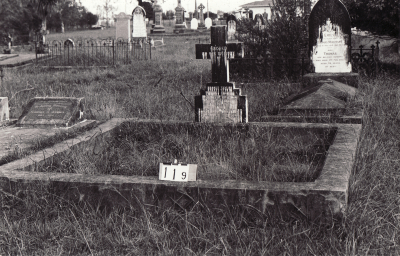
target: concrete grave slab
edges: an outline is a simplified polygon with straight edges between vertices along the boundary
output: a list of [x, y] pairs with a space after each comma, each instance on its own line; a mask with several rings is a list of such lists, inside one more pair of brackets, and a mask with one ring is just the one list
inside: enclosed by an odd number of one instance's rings
[[[338, 217], [343, 216], [348, 200], [348, 188], [350, 175], [354, 163], [357, 144], [361, 129], [361, 125], [353, 124], [258, 123], [249, 123], [248, 126], [265, 126], [278, 128], [337, 129], [335, 140], [329, 149], [325, 164], [318, 178], [313, 182], [248, 182], [229, 180], [201, 180], [185, 183], [176, 183], [169, 181], [161, 181], [156, 177], [123, 176], [111, 175], [87, 175], [77, 174], [36, 172], [40, 167], [52, 162], [59, 155], [72, 150], [81, 150], [96, 153], [102, 145], [113, 139], [113, 132], [119, 129], [124, 122], [133, 122], [156, 123], [151, 120], [113, 119], [74, 139], [68, 140], [19, 160], [0, 166], [0, 186], [3, 191], [14, 194], [23, 189], [42, 189], [51, 188], [53, 193], [68, 200], [84, 201], [108, 207], [124, 206], [143, 207], [144, 205], [150, 209], [155, 206], [189, 205], [199, 202], [210, 207], [218, 207], [223, 204], [236, 206], [240, 205], [253, 207], [264, 213], [271, 211], [279, 210], [284, 214], [294, 210], [312, 219]], [[183, 123], [185, 122], [157, 121], [161, 123]]]
[[331, 79], [326, 80], [320, 80], [319, 85], [307, 88], [298, 94], [292, 95], [283, 100], [284, 104], [280, 107], [278, 115], [265, 116], [261, 120], [276, 121], [287, 121], [294, 122], [298, 121], [307, 122], [329, 122], [352, 123], [361, 123], [362, 111], [357, 109], [355, 114], [349, 115], [346, 111], [348, 107], [347, 102], [355, 98], [356, 93], [356, 89], [353, 87]]

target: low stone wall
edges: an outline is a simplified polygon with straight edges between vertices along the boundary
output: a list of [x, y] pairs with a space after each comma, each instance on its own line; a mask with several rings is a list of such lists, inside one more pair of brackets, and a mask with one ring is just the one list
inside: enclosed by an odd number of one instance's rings
[[228, 180], [199, 180], [185, 183], [181, 182], [160, 181], [157, 177], [123, 176], [115, 175], [88, 175], [64, 173], [47, 173], [34, 171], [40, 166], [52, 161], [54, 157], [66, 151], [80, 149], [96, 152], [98, 147], [112, 138], [112, 131], [120, 128], [122, 122], [155, 122], [147, 120], [133, 120], [113, 119], [77, 138], [60, 143], [49, 149], [44, 150], [23, 159], [0, 166], [0, 189], [8, 193], [17, 194], [22, 191], [44, 190], [61, 197], [78, 202], [84, 201], [92, 204], [96, 207], [133, 207], [150, 210], [160, 207], [177, 207], [183, 210], [198, 203], [213, 209], [223, 206], [235, 207], [240, 206], [256, 209], [265, 214], [273, 212], [291, 215], [294, 211], [311, 219], [327, 219], [342, 217], [347, 205], [348, 191], [348, 184], [355, 157], [358, 139], [361, 129], [361, 125], [338, 124], [274, 123], [252, 123], [248, 125], [295, 129], [299, 128], [322, 129], [338, 129], [334, 143], [330, 146], [324, 166], [319, 177], [313, 182], [255, 182]]

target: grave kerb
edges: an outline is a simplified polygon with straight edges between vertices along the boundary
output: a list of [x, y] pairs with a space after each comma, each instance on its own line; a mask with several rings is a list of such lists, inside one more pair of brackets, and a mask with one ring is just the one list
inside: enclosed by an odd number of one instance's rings
[[264, 213], [278, 209], [282, 211], [290, 209], [297, 209], [307, 217], [313, 220], [321, 218], [343, 217], [348, 201], [348, 192], [349, 180], [356, 153], [357, 143], [361, 130], [361, 125], [335, 124], [257, 123], [248, 123], [249, 126], [265, 126], [285, 129], [290, 127], [295, 128], [326, 129], [337, 128], [337, 133], [319, 177], [313, 182], [254, 182], [225, 180], [215, 181], [209, 180], [205, 181], [201, 180], [185, 183], [158, 180], [158, 177], [148, 177], [109, 175], [91, 175], [37, 172], [37, 168], [52, 162], [53, 158], [64, 152], [70, 152], [76, 150], [85, 150], [89, 152], [96, 152], [112, 138], [112, 133], [124, 122], [169, 123], [173, 121], [161, 121], [114, 118], [96, 128], [76, 138], [57, 144], [51, 148], [33, 154], [28, 157], [0, 166], [0, 186], [6, 192], [12, 194], [24, 189], [30, 189], [39, 184], [42, 188], [51, 187], [53, 192], [69, 200], [82, 199], [88, 202], [100, 203], [111, 207], [130, 206], [138, 200], [140, 205], [157, 205], [165, 200], [179, 200], [183, 194], [189, 195], [193, 198], [206, 198], [205, 204], [215, 207], [223, 202], [229, 205], [248, 205]]

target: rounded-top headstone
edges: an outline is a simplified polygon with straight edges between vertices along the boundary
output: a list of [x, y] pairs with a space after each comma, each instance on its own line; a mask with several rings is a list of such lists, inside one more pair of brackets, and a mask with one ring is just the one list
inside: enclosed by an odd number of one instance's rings
[[198, 28], [198, 20], [195, 18], [194, 17], [191, 21], [191, 25], [190, 23], [191, 27], [192, 30], [197, 30]]
[[309, 53], [311, 53], [314, 45], [316, 45], [319, 35], [320, 31], [320, 27], [324, 26], [329, 18], [331, 23], [340, 26], [341, 30], [348, 37], [346, 44], [351, 47], [351, 21], [350, 16], [346, 8], [342, 2], [338, 0], [319, 0], [314, 6], [310, 14], [309, 21]]
[[205, 21], [205, 25], [208, 30], [212, 25], [212, 21], [211, 18], [206, 18]]

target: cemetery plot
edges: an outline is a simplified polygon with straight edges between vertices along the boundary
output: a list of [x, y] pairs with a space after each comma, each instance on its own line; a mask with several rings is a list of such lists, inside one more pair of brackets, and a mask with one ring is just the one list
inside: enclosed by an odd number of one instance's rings
[[146, 122], [125, 122], [114, 133], [105, 147], [84, 153], [79, 151], [71, 152], [43, 167], [38, 171], [95, 174], [103, 175], [105, 174], [135, 176], [159, 176], [159, 162], [170, 162], [176, 159], [181, 162], [198, 165], [196, 177], [200, 180], [232, 180], [255, 181], [304, 182], [316, 180], [321, 170], [328, 150], [336, 133], [336, 129], [332, 128], [325, 129], [287, 128], [283, 125], [279, 127], [271, 127], [252, 125], [224, 125], [218, 126], [206, 124], [181, 123], [173, 124]]

